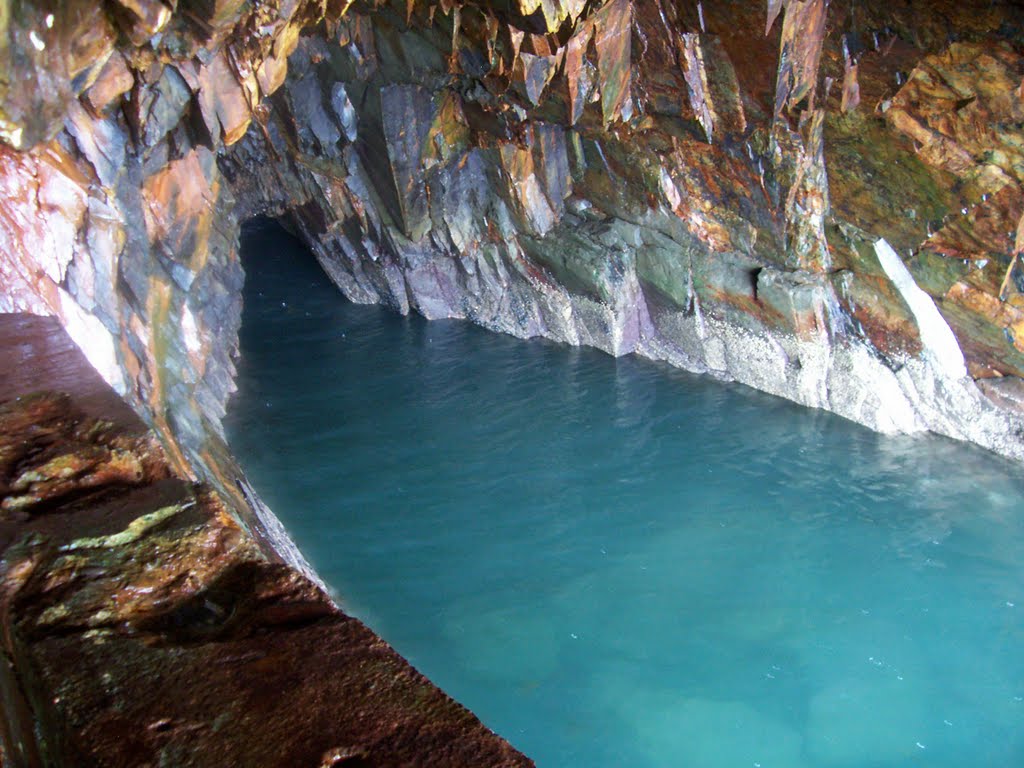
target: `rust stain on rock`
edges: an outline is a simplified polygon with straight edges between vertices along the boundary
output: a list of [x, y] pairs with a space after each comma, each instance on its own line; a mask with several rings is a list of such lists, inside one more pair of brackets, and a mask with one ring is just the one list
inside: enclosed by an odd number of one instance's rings
[[786, 5], [780, 47], [775, 103], [775, 115], [781, 115], [785, 109], [792, 111], [803, 102], [813, 109], [819, 74], [819, 66], [826, 29], [828, 0], [790, 0]]
[[600, 84], [602, 114], [605, 125], [617, 120], [628, 120], [632, 114], [631, 86], [632, 74], [631, 32], [632, 0], [612, 0], [594, 16], [594, 41], [597, 53], [597, 62]]

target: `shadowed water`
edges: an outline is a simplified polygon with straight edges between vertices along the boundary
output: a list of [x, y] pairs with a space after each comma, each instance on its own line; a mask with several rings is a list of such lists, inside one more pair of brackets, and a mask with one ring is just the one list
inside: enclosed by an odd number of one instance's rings
[[1024, 765], [1024, 484], [1018, 467], [982, 451], [936, 438], [884, 438], [833, 416], [646, 361], [491, 334], [466, 323], [409, 318], [343, 301], [306, 252], [279, 229], [263, 226], [245, 237], [247, 279], [238, 384], [226, 424], [232, 445], [255, 485], [349, 612], [361, 617], [411, 662], [544, 768], [635, 766], [767, 768]]

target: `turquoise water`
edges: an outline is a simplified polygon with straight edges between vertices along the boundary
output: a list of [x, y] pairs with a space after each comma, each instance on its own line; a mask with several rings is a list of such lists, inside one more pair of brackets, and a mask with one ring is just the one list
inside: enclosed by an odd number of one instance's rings
[[1018, 468], [982, 451], [939, 439], [883, 438], [836, 417], [641, 360], [494, 335], [461, 322], [431, 322], [345, 302], [298, 245], [276, 228], [263, 227], [245, 239], [247, 278], [238, 389], [226, 423], [232, 445], [256, 486], [348, 610], [364, 620], [421, 670], [544, 768], [633, 766], [775, 768], [921, 766], [1024, 766], [1024, 485]]

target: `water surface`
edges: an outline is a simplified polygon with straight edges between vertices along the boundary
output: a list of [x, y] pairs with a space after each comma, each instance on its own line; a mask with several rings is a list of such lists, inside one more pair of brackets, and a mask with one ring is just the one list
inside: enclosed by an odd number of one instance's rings
[[277, 228], [251, 229], [243, 242], [247, 273], [238, 386], [226, 423], [232, 445], [256, 486], [349, 612], [363, 619], [424, 673], [545, 768], [766, 767], [1024, 766], [1024, 487], [1018, 467], [985, 452], [938, 438], [885, 438], [833, 416], [646, 361], [495, 335], [465, 323], [405, 317], [344, 301], [300, 246]]

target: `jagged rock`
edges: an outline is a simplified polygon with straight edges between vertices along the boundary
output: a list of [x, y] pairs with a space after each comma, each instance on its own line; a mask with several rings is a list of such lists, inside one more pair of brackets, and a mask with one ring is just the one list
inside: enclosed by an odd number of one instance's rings
[[957, 176], [963, 189], [962, 208], [952, 211], [941, 227], [927, 238], [916, 258], [917, 274], [927, 272], [928, 278], [922, 281], [941, 302], [941, 308], [958, 333], [976, 376], [1022, 374], [1024, 343], [1017, 338], [1024, 329], [1015, 298], [1019, 293], [1014, 284], [1005, 282], [1016, 261], [1016, 229], [1024, 210], [1024, 135], [1020, 128], [1024, 113], [1021, 101], [1013, 96], [1015, 87], [1024, 75], [1024, 59], [1008, 45], [983, 46], [958, 42], [939, 54], [925, 58], [912, 73], [885, 113], [890, 125], [914, 140], [919, 157], [930, 165]]
[[900, 360], [920, 353], [921, 348], [919, 332], [909, 309], [888, 280], [872, 275], [844, 271], [835, 273], [832, 278], [836, 296], [858, 331], [869, 339], [872, 345], [893, 360]]
[[356, 111], [350, 100], [345, 87], [343, 83], [336, 83], [332, 85], [330, 102], [335, 114], [340, 122], [341, 127], [347, 141], [354, 142], [358, 136], [358, 127]]
[[424, 235], [429, 224], [427, 207], [428, 203], [423, 164], [426, 141], [434, 116], [434, 104], [430, 93], [421, 87], [396, 85], [383, 88], [380, 94], [383, 135], [393, 182], [397, 192], [403, 227], [406, 236], [417, 241]]
[[[778, 73], [775, 101], [775, 115], [781, 115], [785, 109], [791, 112], [804, 102], [813, 110], [819, 75], [819, 63], [825, 38], [827, 10], [830, 0], [791, 0], [785, 3], [785, 12], [781, 36]], [[769, 6], [769, 28], [771, 24], [773, 9]], [[777, 6], [773, 12], [779, 13]]]
[[618, 119], [628, 121], [633, 113], [631, 90], [631, 28], [632, 0], [611, 0], [594, 17], [594, 44], [597, 54], [597, 64], [603, 121], [607, 124]]
[[[282, 13], [232, 2], [189, 4], [167, 15], [152, 3], [129, 3], [103, 20], [57, 71], [77, 74], [44, 93], [47, 111], [58, 109], [64, 93], [83, 93], [88, 107], [65, 114], [64, 177], [75, 162], [116, 197], [97, 221], [72, 213], [80, 242], [102, 244], [102, 257], [51, 257], [48, 280], [70, 274], [69, 290], [18, 267], [19, 305], [41, 304], [70, 317], [86, 306], [114, 336], [127, 333], [114, 353], [151, 409], [179, 391], [216, 415], [230, 383], [230, 338], [207, 365], [211, 332], [197, 317], [236, 326], [226, 294], [211, 287], [238, 283], [230, 244], [234, 223], [211, 214], [235, 197], [244, 211], [288, 211], [323, 261], [353, 297], [477, 320], [519, 334], [546, 333], [572, 341], [618, 333], [626, 300], [650, 303], [644, 285], [685, 312], [711, 315], [760, 333], [796, 332], [810, 321], [800, 280], [771, 279], [760, 296], [757, 281], [792, 269], [842, 273], [827, 280], [837, 290], [830, 333], [843, 333], [898, 357], [915, 352], [916, 339], [882, 275], [832, 232], [847, 226], [913, 249], [959, 194], [944, 178], [916, 170], [900, 178], [938, 191], [908, 219], [885, 192], [855, 185], [866, 146], [886, 148], [887, 169], [915, 163], [895, 134], [859, 108], [838, 124], [832, 112], [850, 111], [854, 80], [864, 98], [883, 99], [887, 122], [895, 127], [922, 97], [916, 75], [895, 98], [894, 69], [912, 60], [915, 43], [884, 37], [885, 8], [871, 4], [863, 13], [874, 31], [829, 31], [825, 19], [846, 23], [847, 6], [809, 0], [749, 9], [725, 4], [696, 10], [618, 0], [591, 7], [576, 3], [533, 3], [499, 11], [384, 3], [341, 11], [291, 3]], [[1024, 214], [1013, 201], [1018, 182], [1012, 151], [973, 174], [964, 194], [984, 190], [989, 207], [949, 220], [909, 262], [919, 281], [938, 298], [977, 374], [1017, 372], [1014, 261], [990, 248], [1008, 217], [1012, 233]], [[560, 284], [545, 250], [560, 247], [567, 202], [587, 220], [642, 228], [616, 296]], [[964, 42], [950, 54], [961, 79], [981, 79], [979, 104], [1017, 87], [1012, 47], [1002, 42], [986, 60]], [[552, 300], [568, 307], [590, 295], [618, 318], [601, 332], [586, 309], [567, 324], [550, 313]], [[242, 142], [237, 162], [224, 158], [234, 194], [228, 194], [206, 151]], [[582, 265], [608, 260], [607, 246], [596, 237], [572, 245]], [[332, 45], [299, 32], [324, 14]], [[216, 298], [209, 312], [185, 296], [202, 286]], [[202, 443], [202, 418], [177, 408], [192, 435]], [[156, 329], [170, 316], [182, 318], [179, 329], [160, 342]], [[533, 309], [505, 317], [508, 290]], [[843, 93], [833, 96], [820, 87], [825, 76], [844, 79]], [[183, 356], [186, 366], [141, 362], [154, 355]], [[110, 29], [116, 22], [130, 35], [115, 54]], [[119, 279], [133, 292], [122, 308], [117, 305]], [[625, 347], [609, 338], [600, 347], [644, 349], [643, 338]], [[172, 200], [178, 194], [206, 199], [197, 207]], [[763, 62], [771, 55], [780, 63], [773, 82]], [[484, 211], [490, 226], [469, 226], [475, 211]], [[168, 168], [191, 168], [199, 187]], [[83, 67], [82, 50], [97, 51], [95, 66]], [[288, 92], [271, 103], [258, 100], [281, 86]], [[744, 278], [710, 283], [733, 267]], [[988, 135], [1013, 148], [1012, 131]], [[83, 209], [101, 211], [99, 198], [87, 195]], [[84, 10], [64, 26], [81, 30]], [[956, 266], [968, 250], [975, 270]], [[838, 125], [841, 153], [829, 150]], [[665, 349], [666, 340], [651, 338], [651, 349]], [[452, 191], [473, 188], [466, 202]], [[771, 22], [786, 7], [782, 27]]]
[[120, 25], [122, 30], [136, 46], [140, 46], [164, 28], [171, 19], [172, 15], [171, 9], [160, 0], [115, 0], [118, 9], [114, 15]]
[[585, 6], [585, 0], [516, 0], [519, 12], [526, 18], [541, 12], [547, 31], [552, 32], [556, 31], [566, 19], [573, 21], [577, 19], [583, 11]]
[[508, 199], [520, 222], [519, 228], [527, 234], [543, 236], [549, 232], [556, 222], [556, 214], [542, 188], [534, 168], [534, 154], [528, 149], [521, 149], [511, 144], [503, 144], [499, 150], [502, 168], [507, 179], [506, 199]]
[[525, 95], [529, 102], [534, 105], [539, 105], [544, 91], [554, 74], [557, 63], [554, 56], [536, 56], [522, 51], [517, 58], [522, 71], [521, 78]]
[[161, 72], [159, 79], [138, 86], [130, 102], [129, 119], [143, 147], [152, 147], [178, 125], [192, 96], [191, 91], [179, 72], [172, 66], [158, 67]]
[[92, 120], [82, 107], [73, 102], [69, 110], [68, 119], [65, 126], [69, 134], [75, 139], [78, 149], [92, 167], [100, 183], [107, 188], [113, 186], [124, 166], [128, 141], [124, 134], [112, 120]]
[[335, 153], [336, 147], [341, 138], [340, 126], [327, 110], [320, 83], [314, 74], [311, 72], [295, 83], [291, 91], [296, 109], [305, 116], [316, 142], [302, 148], [308, 154], [329, 157]]
[[814, 341], [828, 339], [835, 331], [836, 318], [832, 317], [835, 300], [832, 285], [820, 275], [812, 273], [786, 272], [775, 269], [762, 269], [757, 271], [755, 288], [757, 301], [765, 308], [765, 315], [770, 319], [776, 316], [778, 325], [799, 338]]
[[842, 84], [841, 111], [847, 113], [857, 109], [861, 101], [858, 73], [859, 64], [855, 63], [851, 60], [847, 43], [844, 38], [843, 48], [844, 60], [844, 71]]
[[1018, 126], [1024, 116], [1024, 107], [1015, 92], [1024, 74], [1024, 58], [1008, 44], [985, 45], [956, 43], [940, 54], [926, 57], [910, 75], [886, 112], [887, 120], [918, 143], [918, 152], [925, 161], [963, 177], [982, 170], [979, 166], [991, 163], [1019, 181], [1024, 173], [1024, 147]]
[[89, 107], [96, 113], [103, 111], [106, 107], [131, 89], [134, 83], [134, 78], [123, 56], [116, 52], [108, 58], [99, 73], [95, 82], [85, 91], [84, 98]]
[[560, 216], [563, 210], [566, 198], [572, 193], [573, 185], [570, 168], [566, 133], [562, 126], [555, 124], [539, 123], [534, 126], [535, 143], [534, 141], [535, 169], [538, 174], [548, 201], [556, 216]]
[[235, 143], [245, 134], [252, 116], [252, 107], [241, 84], [232, 70], [226, 54], [222, 52], [211, 60], [207, 66], [200, 68], [198, 98], [202, 117], [210, 133], [228, 145]]
[[570, 115], [569, 124], [574, 126], [580, 119], [593, 91], [596, 80], [596, 67], [584, 56], [594, 33], [591, 25], [584, 25], [567, 43], [564, 56], [564, 69], [568, 90]]
[[818, 109], [811, 112], [806, 122], [801, 144], [797, 145], [794, 178], [786, 199], [787, 233], [790, 239], [789, 248], [797, 268], [822, 272], [828, 271], [832, 264], [825, 228], [830, 206], [829, 192], [824, 153], [824, 132], [825, 110]]

